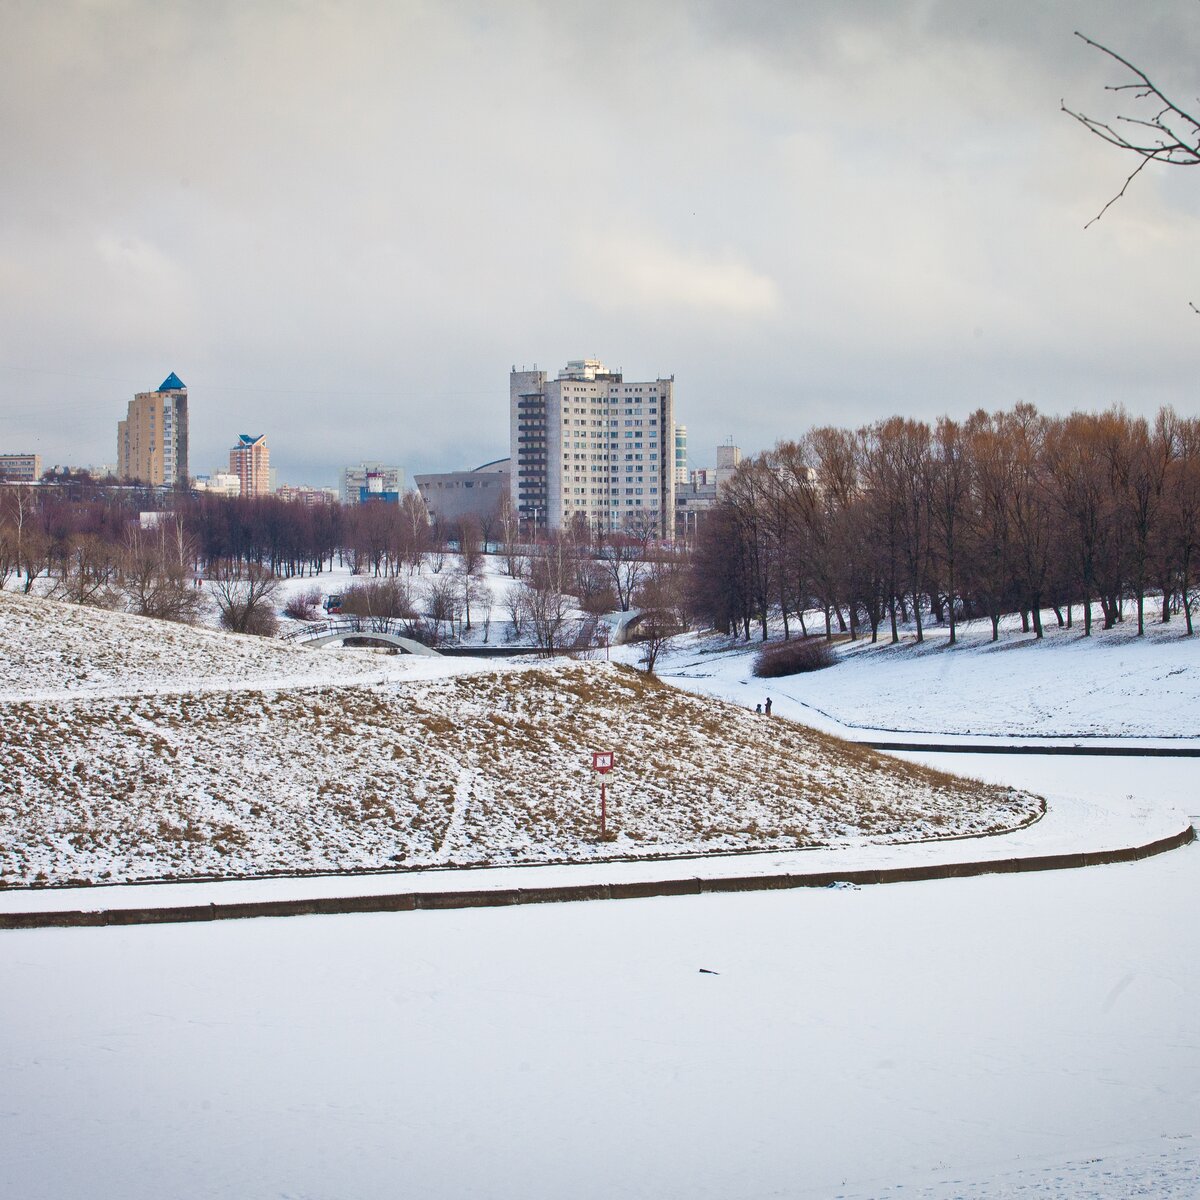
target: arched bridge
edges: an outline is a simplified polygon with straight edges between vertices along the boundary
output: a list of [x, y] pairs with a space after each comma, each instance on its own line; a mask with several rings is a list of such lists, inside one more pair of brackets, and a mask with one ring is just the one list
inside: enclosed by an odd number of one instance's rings
[[406, 622], [399, 619], [342, 615], [301, 626], [282, 635], [283, 640], [312, 648], [344, 642], [349, 639], [372, 642], [395, 647], [406, 653], [425, 656], [440, 656], [439, 652], [410, 637], [405, 636]]

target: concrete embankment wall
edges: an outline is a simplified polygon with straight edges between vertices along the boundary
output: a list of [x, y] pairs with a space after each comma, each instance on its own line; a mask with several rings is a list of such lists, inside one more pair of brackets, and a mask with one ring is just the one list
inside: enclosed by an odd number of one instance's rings
[[181, 906], [137, 907], [91, 911], [0, 913], [0, 929], [117, 926], [291, 916], [418, 911], [581, 901], [630, 899], [801, 888], [821, 888], [839, 884], [870, 885], [1066, 869], [1135, 861], [1189, 845], [1196, 837], [1191, 825], [1173, 835], [1139, 846], [1096, 851], [1003, 859], [822, 872], [706, 878], [699, 877], [628, 882], [470, 890], [454, 890]]

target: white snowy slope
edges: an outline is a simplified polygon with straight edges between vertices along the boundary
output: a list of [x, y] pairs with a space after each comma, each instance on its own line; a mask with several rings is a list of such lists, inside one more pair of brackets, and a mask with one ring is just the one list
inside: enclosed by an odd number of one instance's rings
[[[7, 884], [98, 882], [315, 871], [571, 861], [719, 851], [906, 842], [1015, 828], [1038, 816], [1041, 801], [1029, 792], [962, 781], [840, 742], [781, 720], [769, 725], [740, 709], [684, 694], [613, 663], [526, 665], [381, 685], [246, 690], [7, 703], [0, 733], [0, 878]], [[590, 752], [620, 746], [604, 840], [600, 840]]]
[[379, 679], [387, 670], [387, 659], [374, 656], [311, 652], [276, 640], [227, 633], [0, 591], [0, 650], [4, 669], [0, 674], [0, 702], [258, 686], [267, 683], [284, 686], [315, 682]]
[[1092, 638], [1082, 638], [1080, 627], [1059, 630], [1050, 619], [1043, 641], [1007, 622], [997, 643], [990, 642], [990, 624], [978, 621], [959, 628], [960, 644], [950, 647], [945, 626], [927, 628], [925, 644], [917, 645], [909, 628], [898, 646], [865, 642], [837, 646], [837, 665], [814, 673], [775, 679], [755, 679], [751, 673], [756, 644], [711, 637], [680, 639], [659, 668], [664, 678], [684, 688], [722, 697], [751, 708], [770, 694], [779, 714], [853, 737], [864, 732], [932, 733], [943, 738], [986, 735], [1002, 738], [1087, 738], [1200, 739], [1200, 635], [1186, 638], [1181, 617], [1166, 626], [1149, 621], [1142, 639], [1128, 620], [1108, 632], [1096, 625]]

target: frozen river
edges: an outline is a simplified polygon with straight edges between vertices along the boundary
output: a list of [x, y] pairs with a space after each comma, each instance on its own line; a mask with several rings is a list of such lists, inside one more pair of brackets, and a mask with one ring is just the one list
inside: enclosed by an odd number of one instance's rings
[[[156, 927], [49, 930], [0, 933], [0, 1195], [18, 1197], [322, 1197], [555, 1197], [1194, 1196], [1200, 1186], [1200, 850], [1194, 846], [1140, 863], [1075, 871], [864, 888]], [[1160, 795], [1196, 814], [1196, 762], [939, 755], [926, 761], [974, 775], [1088, 795]]]

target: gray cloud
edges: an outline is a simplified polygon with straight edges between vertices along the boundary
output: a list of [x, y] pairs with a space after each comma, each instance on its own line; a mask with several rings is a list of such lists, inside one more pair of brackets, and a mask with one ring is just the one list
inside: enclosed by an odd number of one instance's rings
[[1098, 225], [1082, 230], [1130, 168], [1058, 111], [1059, 99], [1099, 110], [1117, 73], [1071, 35], [1079, 27], [1146, 65], [1185, 100], [1199, 92], [1195, 4], [1041, 3], [522, 5], [316, 3], [154, 4], [126, 2], [7, 6], [0, 48], [0, 448], [40, 450], [49, 461], [112, 461], [116, 422], [130, 396], [176, 369], [192, 389], [193, 470], [218, 465], [238, 432], [265, 432], [283, 479], [331, 481], [340, 463], [365, 456], [396, 459], [412, 470], [471, 465], [506, 451], [508, 366], [597, 354], [638, 377], [672, 372], [696, 462], [727, 435], [752, 450], [821, 420], [854, 425], [898, 410], [925, 416], [1030, 400], [1052, 411], [1120, 402], [1142, 412], [1167, 402], [1191, 409], [1191, 361], [1200, 323], [1188, 308], [1198, 245], [1195, 183], [1182, 172], [1147, 172]]

